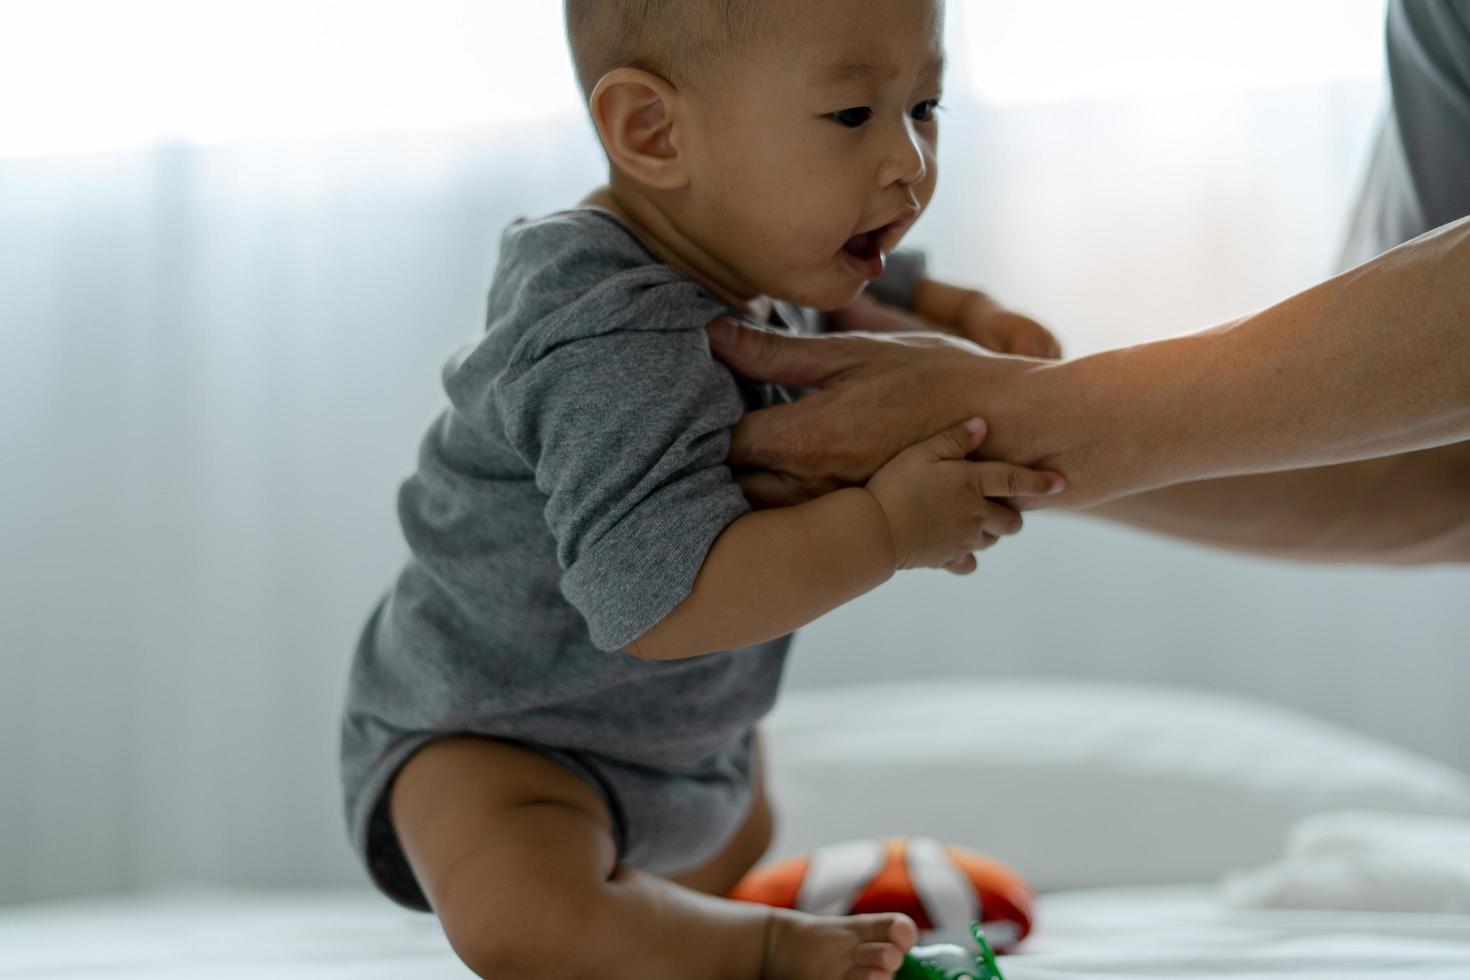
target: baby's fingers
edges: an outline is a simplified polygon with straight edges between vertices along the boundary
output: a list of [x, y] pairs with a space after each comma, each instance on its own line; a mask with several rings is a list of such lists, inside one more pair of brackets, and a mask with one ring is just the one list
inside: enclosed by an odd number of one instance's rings
[[975, 546], [980, 550], [994, 543], [995, 539], [1019, 533], [1023, 526], [1023, 519], [1017, 511], [1002, 503], [986, 500], [981, 502], [979, 516], [981, 523], [982, 541]]
[[1020, 335], [1013, 345], [1015, 349], [1010, 353], [1043, 359], [1057, 360], [1062, 357], [1062, 349], [1060, 343], [1054, 335], [1039, 325], [1035, 325], [1033, 329]]
[[1059, 473], [1029, 469], [1011, 464], [995, 462], [977, 463], [972, 479], [972, 487], [979, 496], [1004, 498], [1013, 497], [1042, 496], [1060, 492], [1065, 489], [1065, 480]]
[[969, 553], [962, 558], [946, 563], [942, 566], [946, 571], [959, 576], [967, 576], [977, 569], [977, 561], [973, 553]]

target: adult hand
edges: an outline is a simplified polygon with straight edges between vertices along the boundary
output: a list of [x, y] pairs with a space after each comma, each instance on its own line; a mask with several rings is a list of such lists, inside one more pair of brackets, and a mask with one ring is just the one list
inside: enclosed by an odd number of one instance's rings
[[[1007, 403], [1010, 383], [1045, 362], [990, 354], [969, 341], [940, 334], [843, 334], [799, 338], [720, 317], [710, 325], [710, 341], [716, 355], [738, 374], [760, 381], [816, 389], [796, 402], [749, 412], [733, 430], [729, 460], [746, 495], [758, 507], [790, 505], [840, 487], [865, 483], [879, 467], [905, 448], [967, 418], [986, 417], [993, 435], [1000, 432], [992, 413], [1013, 416]], [[1037, 460], [1009, 458], [1029, 466]]]

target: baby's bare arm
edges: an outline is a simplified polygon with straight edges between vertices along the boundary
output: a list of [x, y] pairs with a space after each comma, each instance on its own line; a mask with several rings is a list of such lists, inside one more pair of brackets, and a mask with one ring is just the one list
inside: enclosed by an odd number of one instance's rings
[[650, 659], [675, 659], [744, 646], [783, 635], [885, 582], [897, 568], [884, 514], [876, 499], [864, 488], [847, 488], [796, 506], [749, 513], [732, 523], [714, 542], [689, 595], [653, 628], [629, 645], [629, 652]]
[[687, 597], [662, 620], [627, 648], [637, 656], [659, 660], [677, 659], [745, 646], [784, 635], [884, 582], [899, 568], [943, 567], [963, 575], [974, 569], [973, 553], [1022, 528], [1020, 516], [1009, 506], [991, 498], [1045, 495], [1061, 487], [1057, 476], [1004, 463], [967, 461], [984, 436], [984, 426], [974, 420], [951, 427], [899, 454], [875, 474], [866, 487], [842, 489], [795, 506], [752, 512], [733, 522], [714, 542]]

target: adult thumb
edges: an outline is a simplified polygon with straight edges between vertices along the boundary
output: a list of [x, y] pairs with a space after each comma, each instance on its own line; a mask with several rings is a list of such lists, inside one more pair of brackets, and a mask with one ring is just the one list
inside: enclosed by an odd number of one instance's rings
[[830, 338], [795, 336], [757, 326], [721, 315], [707, 324], [707, 331], [712, 349], [717, 357], [736, 373], [752, 380], [803, 387], [818, 386], [833, 373], [834, 365], [830, 356], [831, 348], [822, 346]]
[[934, 459], [963, 459], [976, 449], [986, 436], [987, 425], [982, 418], [972, 418], [951, 426], [941, 431], [920, 444]]

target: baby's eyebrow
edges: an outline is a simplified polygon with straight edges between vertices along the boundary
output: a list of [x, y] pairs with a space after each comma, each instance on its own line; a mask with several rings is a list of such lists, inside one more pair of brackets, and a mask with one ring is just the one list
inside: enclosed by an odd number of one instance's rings
[[[856, 81], [892, 80], [900, 75], [900, 70], [891, 64], [882, 65], [860, 60], [850, 59], [831, 63], [817, 67], [812, 74], [812, 81], [818, 85], [834, 85]], [[923, 76], [943, 75], [943, 55], [937, 55], [924, 66]]]
[[821, 67], [813, 73], [813, 81], [820, 85], [831, 85], [854, 81], [863, 81], [894, 78], [899, 74], [898, 70], [890, 65], [882, 67], [868, 62], [854, 61], [844, 61], [829, 64]]

